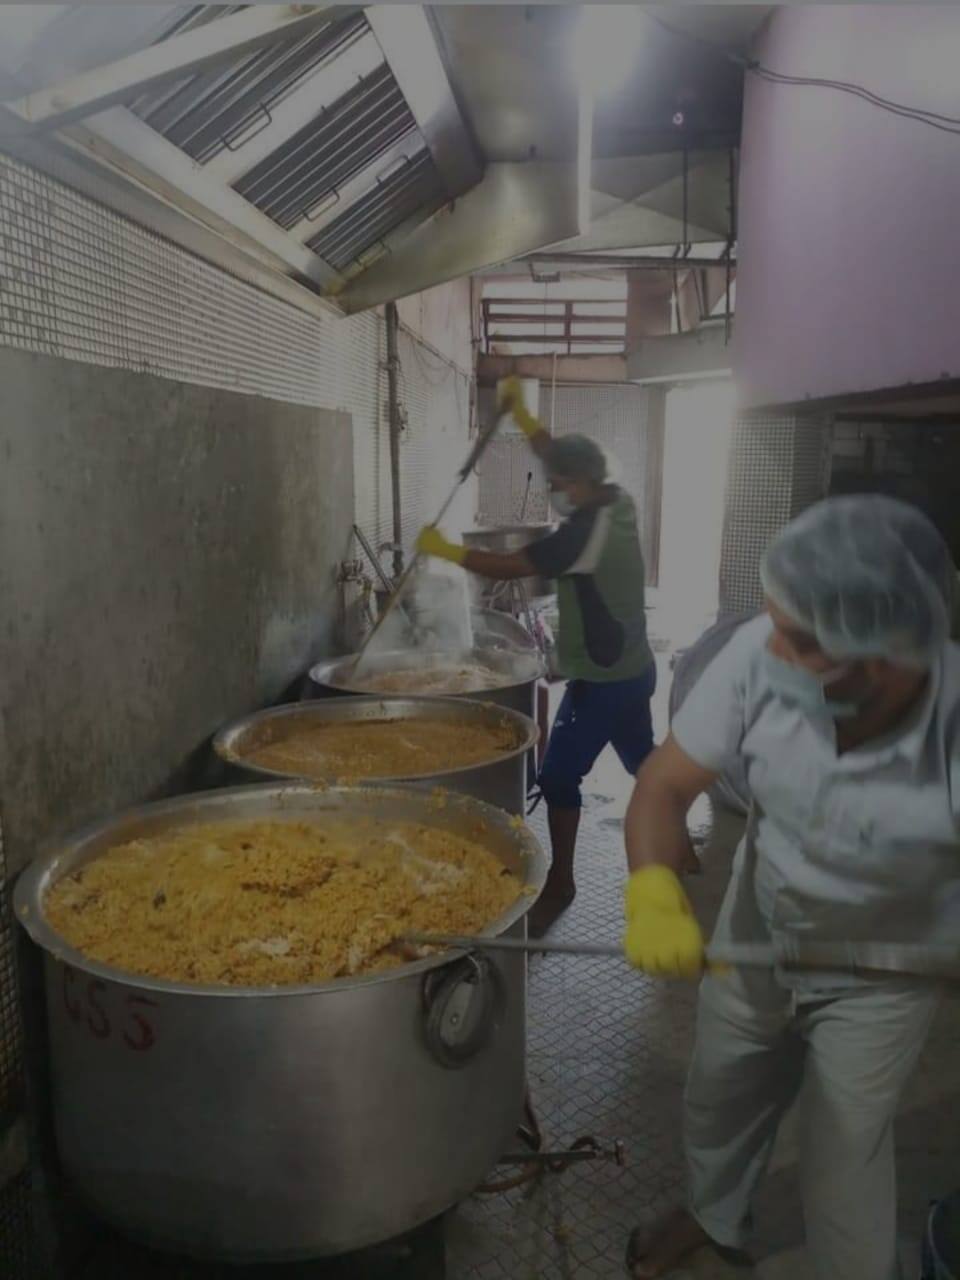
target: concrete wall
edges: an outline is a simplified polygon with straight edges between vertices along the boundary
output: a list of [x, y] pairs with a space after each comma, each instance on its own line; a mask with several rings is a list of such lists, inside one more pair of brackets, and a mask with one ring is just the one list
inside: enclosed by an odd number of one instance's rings
[[[959, 140], [956, 135], [896, 116], [847, 94], [822, 88], [775, 85], [748, 74], [740, 173], [736, 372], [745, 408], [960, 377], [960, 258], [957, 211], [960, 206]], [[776, 10], [755, 54], [763, 64], [783, 73], [850, 80], [897, 101], [956, 117], [960, 10], [956, 5], [785, 5]]]
[[334, 565], [347, 553], [353, 516], [352, 439], [347, 415], [94, 365], [0, 349], [4, 410], [0, 418], [0, 598], [2, 602], [0, 796], [8, 874], [28, 860], [39, 840], [165, 789], [223, 721], [276, 698], [316, 653], [329, 652], [335, 600]]
[[467, 277], [400, 300], [397, 305], [401, 323], [415, 336], [427, 343], [461, 370], [472, 371], [473, 366], [474, 312], [473, 282]]

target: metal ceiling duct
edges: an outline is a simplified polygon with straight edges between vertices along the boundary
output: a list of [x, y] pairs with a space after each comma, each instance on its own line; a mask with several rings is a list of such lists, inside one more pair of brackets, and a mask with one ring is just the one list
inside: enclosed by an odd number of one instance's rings
[[[421, 6], [405, 6], [402, 12], [328, 5], [228, 6], [159, 6], [137, 43], [105, 41], [115, 53], [112, 63], [71, 65], [69, 40], [58, 46], [55, 16], [19, 43], [15, 67], [3, 64], [5, 16], [0, 10], [0, 76], [8, 72], [22, 96], [0, 105], [14, 154], [108, 202], [123, 181], [133, 183], [137, 213], [145, 223], [196, 250], [199, 242], [210, 246], [213, 260], [232, 265], [254, 256], [259, 284], [270, 267], [284, 277], [282, 295], [314, 309], [332, 305], [346, 282], [376, 257], [395, 249], [407, 231], [479, 182], [483, 164], [454, 97], [426, 15]], [[29, 46], [41, 36], [50, 77], [22, 76], [30, 67]], [[102, 6], [90, 6], [90, 22], [110, 22]], [[133, 198], [120, 202], [127, 213]]]
[[345, 310], [352, 313], [469, 274], [488, 265], [503, 262], [572, 236], [578, 228], [576, 167], [567, 163], [533, 162], [490, 164], [479, 184], [449, 207], [440, 208], [429, 221], [419, 224], [405, 237], [400, 252], [386, 254], [349, 282], [339, 299]]
[[[362, 309], [548, 247], [581, 250], [662, 245], [723, 235], [726, 194], [722, 160], [690, 149], [682, 180], [677, 176], [682, 140], [663, 137], [679, 92], [699, 106], [686, 112], [709, 129], [716, 114], [727, 131], [736, 126], [737, 84], [723, 55], [662, 26], [671, 14], [653, 11], [646, 57], [615, 106], [598, 113], [591, 176], [593, 228], [580, 237], [584, 194], [577, 181], [577, 85], [569, 55], [570, 5], [510, 6], [157, 5], [136, 19], [126, 6], [91, 4], [80, 24], [68, 6], [51, 6], [47, 20], [26, 19], [23, 6], [0, 8], [0, 126], [9, 152], [310, 311]], [[766, 8], [737, 6], [729, 25], [722, 6], [687, 6], [682, 25], [744, 43]]]

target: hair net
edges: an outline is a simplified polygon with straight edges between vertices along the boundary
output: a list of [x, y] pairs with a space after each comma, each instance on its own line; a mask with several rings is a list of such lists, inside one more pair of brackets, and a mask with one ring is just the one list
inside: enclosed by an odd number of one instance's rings
[[813, 635], [824, 652], [834, 657], [884, 657], [904, 665], [926, 667], [948, 635], [955, 588], [955, 571], [946, 544], [929, 520], [913, 506], [887, 497], [868, 495], [827, 499], [806, 511], [783, 531], [767, 551], [760, 573], [767, 598]]
[[551, 440], [546, 460], [547, 469], [552, 473], [570, 479], [587, 479], [601, 485], [607, 478], [608, 465], [606, 455], [600, 446], [584, 435], [571, 434]]

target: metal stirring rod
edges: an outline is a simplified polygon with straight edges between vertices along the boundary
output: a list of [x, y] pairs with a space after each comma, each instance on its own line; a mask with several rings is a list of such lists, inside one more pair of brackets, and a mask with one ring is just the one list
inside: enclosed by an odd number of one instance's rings
[[[404, 936], [400, 941], [411, 944], [439, 946], [460, 950], [489, 950], [523, 952], [530, 954], [553, 954], [624, 960], [623, 946], [617, 944], [576, 941], [567, 942], [501, 937], [412, 933]], [[773, 946], [748, 944], [740, 947], [707, 948], [706, 957], [707, 965], [771, 968], [777, 963]]]
[[[960, 948], [952, 946], [931, 946], [870, 942], [857, 943], [786, 939], [776, 943], [728, 943], [707, 946], [705, 956], [707, 965], [715, 967], [772, 969], [777, 967], [828, 970], [836, 972], [897, 974], [905, 977], [950, 981], [960, 980]], [[568, 942], [495, 937], [417, 933], [405, 935], [403, 941], [419, 945], [430, 945], [462, 950], [496, 950], [624, 959], [622, 946], [610, 943]]]
[[514, 938], [422, 933], [411, 933], [404, 936], [400, 941], [417, 945], [445, 946], [452, 949], [521, 951], [531, 953], [547, 952], [561, 954], [617, 958], [623, 955], [622, 948], [612, 944], [596, 944], [581, 942], [544, 941]]
[[[432, 524], [439, 527], [453, 502], [458, 491], [478, 462], [490, 441], [507, 415], [502, 414], [494, 418], [492, 422], [478, 437], [465, 462], [460, 469], [453, 486]], [[404, 589], [419, 561], [419, 552], [414, 552], [395, 586], [394, 592], [362, 646], [354, 662], [351, 674], [356, 674], [364, 657], [374, 638], [401, 599]]]

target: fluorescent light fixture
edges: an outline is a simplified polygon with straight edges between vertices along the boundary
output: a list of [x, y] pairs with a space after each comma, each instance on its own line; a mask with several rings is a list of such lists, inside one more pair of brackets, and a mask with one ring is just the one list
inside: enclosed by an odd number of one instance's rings
[[643, 11], [637, 4], [583, 4], [577, 18], [573, 51], [574, 67], [579, 85], [599, 96], [615, 93], [621, 87], [635, 66], [642, 38]]

